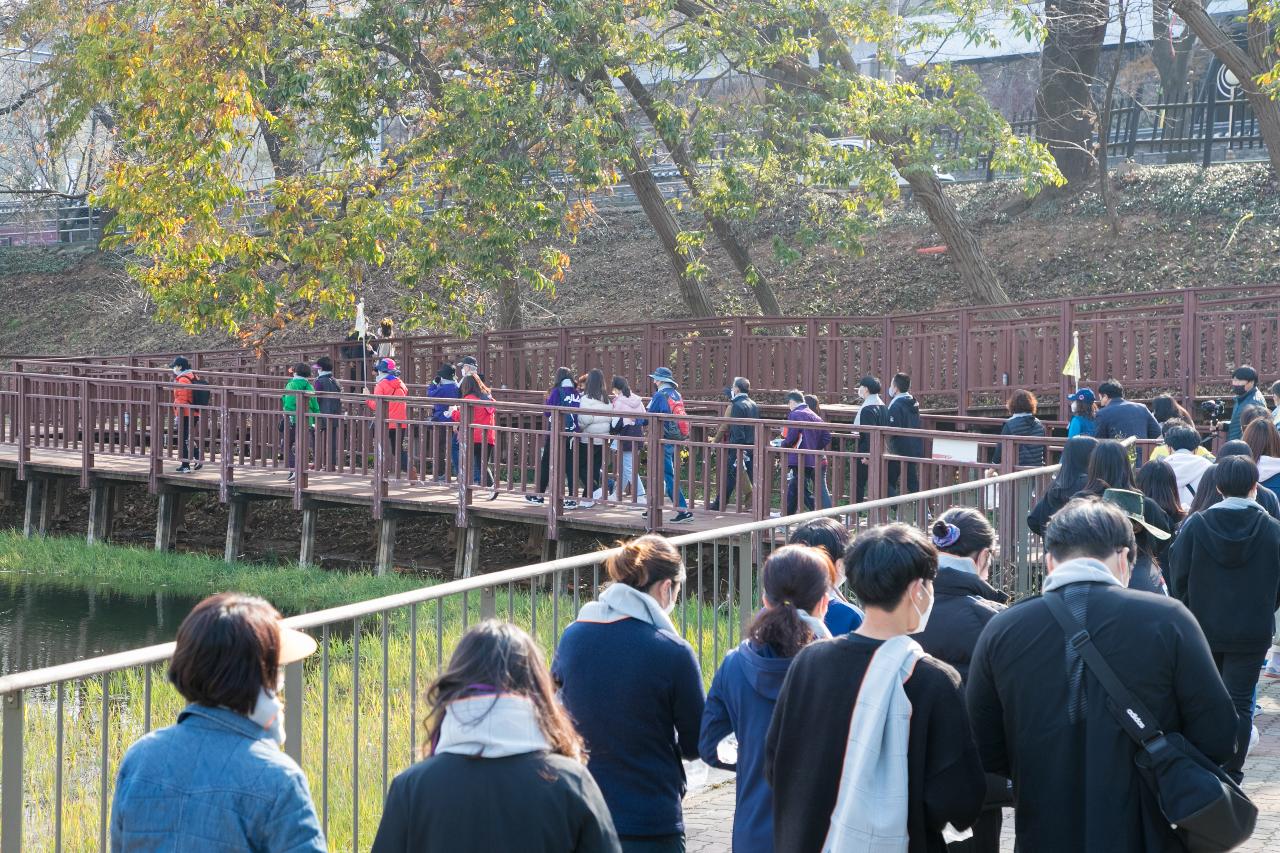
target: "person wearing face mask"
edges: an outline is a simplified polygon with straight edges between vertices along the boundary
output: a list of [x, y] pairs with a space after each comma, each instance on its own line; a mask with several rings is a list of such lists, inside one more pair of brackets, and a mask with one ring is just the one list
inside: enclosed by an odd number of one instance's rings
[[1187, 518], [1170, 553], [1170, 592], [1190, 609], [1205, 633], [1216, 665], [1233, 700], [1238, 717], [1237, 754], [1223, 767], [1239, 782], [1252, 728], [1254, 696], [1259, 675], [1272, 641], [1275, 611], [1280, 607], [1280, 523], [1271, 518], [1256, 501], [1259, 470], [1250, 458], [1232, 456], [1216, 462], [1214, 484], [1223, 500]]
[[889, 524], [857, 535], [843, 560], [850, 585], [865, 609], [864, 621], [853, 633], [807, 646], [793, 661], [782, 686], [766, 741], [764, 772], [774, 795], [774, 849], [791, 853], [871, 849], [865, 840], [872, 836], [884, 845], [880, 849], [922, 853], [945, 850], [944, 825], [965, 829], [979, 816], [985, 797], [985, 779], [964, 709], [959, 676], [952, 667], [927, 655], [909, 635], [927, 629], [934, 603], [933, 584], [938, 565], [937, 550], [921, 532], [905, 524]]
[[696, 759], [704, 701], [700, 669], [692, 648], [679, 635], [671, 619], [686, 573], [679, 551], [660, 535], [646, 535], [621, 545], [606, 562], [610, 583], [596, 600], [583, 606], [576, 621], [564, 631], [552, 663], [552, 676], [560, 686], [561, 701], [577, 725], [590, 756], [590, 770], [604, 795], [625, 853], [679, 853], [684, 850], [684, 827], [681, 802], [686, 787], [682, 759]]
[[338, 448], [339, 434], [342, 424], [341, 418], [343, 406], [342, 400], [337, 396], [342, 390], [341, 384], [333, 375], [334, 366], [330, 356], [319, 356], [313, 365], [314, 389], [319, 394], [316, 398], [321, 416], [318, 420], [317, 467], [332, 471], [338, 467], [339, 459]]
[[220, 593], [198, 603], [180, 625], [167, 677], [189, 704], [179, 713], [177, 724], [148, 733], [129, 748], [119, 766], [111, 812], [111, 850], [120, 853], [161, 850], [185, 851], [208, 850], [213, 838], [220, 849], [256, 850], [266, 853], [321, 853], [326, 845], [304, 773], [283, 750], [285, 709], [279, 697], [285, 665], [300, 661], [317, 650], [315, 639], [280, 624], [280, 614], [264, 599], [235, 593]]
[[1257, 385], [1259, 377], [1256, 370], [1248, 365], [1242, 365], [1233, 372], [1231, 386], [1234, 398], [1230, 423], [1219, 427], [1226, 430], [1228, 440], [1238, 440], [1242, 438], [1244, 425], [1241, 421], [1241, 415], [1248, 407], [1255, 406], [1267, 411], [1266, 401]]
[[[880, 395], [882, 388], [880, 380], [872, 376], [866, 376], [859, 380], [856, 391], [860, 404], [854, 419], [854, 426], [886, 426], [889, 422], [888, 409]], [[866, 499], [869, 479], [869, 463], [864, 459], [858, 459], [857, 466], [856, 501], [861, 502]], [[856, 449], [858, 453], [866, 454], [870, 452], [871, 440], [871, 432], [859, 432]]]
[[1137, 745], [1121, 726], [1099, 681], [1071, 641], [1079, 629], [1064, 630], [1056, 615], [1059, 602], [1126, 687], [1153, 714], [1164, 732], [1177, 732], [1213, 762], [1221, 764], [1233, 758], [1237, 717], [1196, 618], [1177, 600], [1127, 588], [1136, 545], [1131, 521], [1119, 507], [1095, 498], [1077, 498], [1055, 513], [1045, 529], [1046, 576], [1041, 597], [1028, 599], [994, 617], [983, 632], [974, 651], [966, 686], [969, 714], [985, 770], [1011, 778], [1016, 801], [1016, 841], [1018, 849], [1043, 853], [1077, 853], [1081, 851], [1168, 851], [1184, 849], [1134, 762]]
[[191, 368], [189, 360], [182, 356], [177, 356], [170, 365], [173, 372], [175, 385], [173, 399], [180, 432], [180, 445], [181, 459], [175, 473], [185, 473], [202, 468], [202, 442], [199, 436], [199, 417], [202, 406], [207, 406], [209, 402], [209, 393], [205, 388], [192, 388], [206, 384]]

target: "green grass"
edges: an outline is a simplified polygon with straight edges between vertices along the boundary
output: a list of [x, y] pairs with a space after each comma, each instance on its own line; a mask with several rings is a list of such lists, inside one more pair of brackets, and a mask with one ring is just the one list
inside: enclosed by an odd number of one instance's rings
[[411, 590], [438, 582], [418, 576], [353, 573], [294, 566], [244, 563], [228, 564], [218, 558], [194, 554], [167, 554], [148, 549], [107, 545], [88, 546], [80, 539], [54, 537], [25, 539], [20, 533], [0, 532], [0, 578], [11, 572], [20, 579], [32, 579], [51, 586], [76, 589], [102, 585], [120, 593], [138, 595], [164, 590], [177, 594], [201, 596], [229, 589], [262, 596], [283, 611], [299, 613]]
[[[481, 594], [458, 595], [362, 620], [357, 630], [351, 623], [334, 626], [319, 652], [306, 662], [304, 698], [286, 696], [287, 714], [301, 714], [303, 763], [319, 813], [325, 814], [324, 767], [328, 768], [327, 838], [331, 849], [351, 849], [358, 823], [360, 849], [370, 846], [381, 814], [384, 785], [413, 762], [422, 747], [423, 705], [418, 698], [467, 627], [481, 619]], [[151, 727], [173, 723], [184, 701], [165, 681], [164, 666], [134, 668], [64, 685], [62, 755], [58, 758], [55, 688], [31, 691], [25, 696], [24, 849], [53, 849], [56, 768], [62, 767], [63, 850], [98, 850], [103, 734], [107, 745], [107, 802], [111, 795], [116, 768], [126, 749], [145, 732], [147, 681], [151, 686]], [[0, 535], [0, 569], [70, 587], [101, 583], [122, 592], [153, 591], [160, 586], [185, 595], [231, 588], [262, 595], [280, 606], [296, 610], [312, 609], [422, 586], [420, 578], [377, 577], [283, 567], [229, 566], [210, 558], [86, 544], [68, 539], [27, 540], [7, 534]], [[531, 632], [549, 657], [561, 632], [573, 621], [577, 604], [592, 597], [595, 575], [589, 568], [574, 578], [572, 571], [540, 589], [513, 585], [498, 588], [493, 603], [497, 617], [510, 619]], [[708, 685], [721, 656], [737, 641], [737, 601], [715, 607], [686, 599], [672, 617], [694, 647]], [[691, 581], [713, 581], [709, 559], [699, 579], [699, 555], [689, 552]], [[326, 760], [321, 709], [326, 705], [325, 650], [327, 654], [328, 743]], [[721, 567], [719, 600], [726, 600], [728, 572]], [[104, 682], [109, 695], [107, 721], [102, 720]], [[359, 637], [357, 682], [355, 641]], [[388, 730], [383, 734], [383, 702]]]

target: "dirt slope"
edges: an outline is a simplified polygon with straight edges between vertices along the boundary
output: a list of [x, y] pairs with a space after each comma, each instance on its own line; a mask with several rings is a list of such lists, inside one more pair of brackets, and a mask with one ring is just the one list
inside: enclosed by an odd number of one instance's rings
[[[1118, 179], [1122, 232], [1112, 236], [1096, 193], [1035, 206], [1015, 217], [1001, 212], [1019, 198], [1012, 184], [966, 185], [951, 190], [966, 219], [973, 224], [1014, 299], [1173, 288], [1203, 284], [1239, 285], [1280, 281], [1280, 197], [1263, 167], [1231, 165], [1204, 170], [1191, 166], [1125, 169]], [[111, 257], [70, 247], [50, 250], [0, 249], [0, 301], [9, 311], [0, 320], [0, 353], [116, 352], [231, 345], [229, 338], [212, 332], [193, 340], [176, 327], [155, 325], [149, 318], [150, 305]], [[906, 202], [892, 209], [886, 222], [866, 243], [862, 257], [822, 249], [783, 269], [772, 258], [771, 239], [789, 230], [784, 214], [750, 234], [754, 257], [763, 265], [787, 312], [861, 314], [919, 310], [967, 303], [946, 255], [920, 255], [916, 250], [939, 242], [916, 207]], [[584, 324], [682, 316], [683, 311], [670, 270], [641, 214], [603, 214], [570, 250], [570, 273], [555, 295], [531, 295], [526, 309], [527, 325]], [[722, 313], [755, 313], [749, 291], [733, 282], [726, 260], [713, 250], [708, 259], [715, 302]], [[376, 281], [368, 294], [371, 317], [390, 312], [394, 286]], [[340, 333], [341, 322], [319, 330], [295, 329], [287, 338], [303, 339]]]

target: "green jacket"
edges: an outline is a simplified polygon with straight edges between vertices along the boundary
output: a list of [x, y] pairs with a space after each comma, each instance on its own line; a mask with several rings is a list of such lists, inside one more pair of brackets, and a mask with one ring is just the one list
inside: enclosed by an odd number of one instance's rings
[[[289, 380], [285, 387], [286, 393], [281, 397], [283, 410], [287, 413], [296, 413], [296, 398], [292, 391], [302, 390], [306, 392], [308, 412], [315, 413], [319, 411], [319, 404], [314, 395], [314, 388], [308, 379], [295, 376]], [[314, 426], [315, 418], [308, 418], [310, 425]], [[290, 422], [296, 422], [296, 418], [291, 417]]]

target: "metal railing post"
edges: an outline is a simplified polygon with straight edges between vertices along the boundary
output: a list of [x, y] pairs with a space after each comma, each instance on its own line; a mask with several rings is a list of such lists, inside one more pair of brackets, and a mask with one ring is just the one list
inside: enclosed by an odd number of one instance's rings
[[92, 445], [93, 437], [96, 432], [92, 403], [90, 381], [86, 378], [81, 381], [80, 405], [81, 409], [80, 423], [81, 439], [81, 466], [80, 487], [87, 490], [90, 486], [91, 472], [94, 465], [94, 455]]
[[288, 711], [285, 715], [284, 727], [285, 733], [284, 751], [301, 767], [303, 759], [303, 721], [305, 690], [304, 679], [304, 665], [302, 660], [285, 666], [285, 697], [288, 703]]
[[0, 853], [22, 853], [23, 794], [24, 738], [24, 692], [20, 690], [5, 695], [3, 699], [3, 737], [0, 756]]

